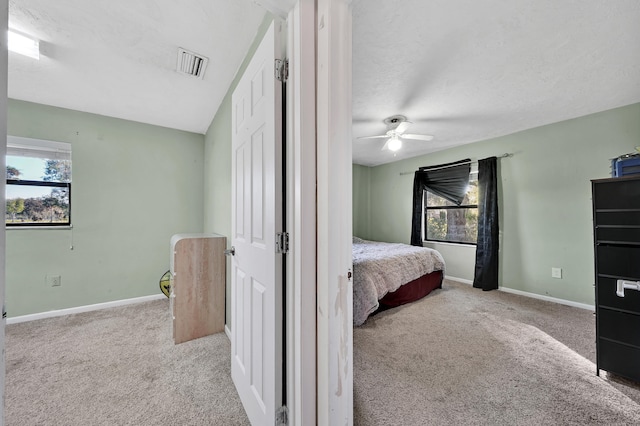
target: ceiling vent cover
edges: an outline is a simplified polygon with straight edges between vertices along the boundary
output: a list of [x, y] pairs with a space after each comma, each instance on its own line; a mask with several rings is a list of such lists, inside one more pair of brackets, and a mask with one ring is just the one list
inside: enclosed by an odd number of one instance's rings
[[203, 78], [204, 73], [208, 62], [208, 58], [182, 48], [178, 48], [177, 70], [178, 72], [199, 78]]

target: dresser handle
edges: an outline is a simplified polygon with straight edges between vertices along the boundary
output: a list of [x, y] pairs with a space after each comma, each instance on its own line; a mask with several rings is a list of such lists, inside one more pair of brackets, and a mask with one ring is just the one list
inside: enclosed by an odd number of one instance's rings
[[628, 290], [633, 290], [640, 291], [640, 281], [634, 282], [635, 281], [617, 280], [616, 292], [617, 296], [621, 297], [625, 297], [625, 289]]

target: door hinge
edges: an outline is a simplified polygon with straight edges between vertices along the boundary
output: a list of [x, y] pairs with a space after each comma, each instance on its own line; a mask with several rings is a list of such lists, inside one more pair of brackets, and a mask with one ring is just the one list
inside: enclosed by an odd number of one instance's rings
[[288, 77], [289, 68], [288, 65], [288, 59], [276, 59], [275, 62], [275, 77], [278, 81], [285, 82], [287, 81]]
[[276, 426], [284, 426], [288, 425], [288, 410], [287, 406], [280, 406], [276, 411], [276, 417], [275, 422]]
[[289, 249], [289, 235], [286, 231], [281, 233], [276, 233], [276, 253], [284, 254], [288, 253]]

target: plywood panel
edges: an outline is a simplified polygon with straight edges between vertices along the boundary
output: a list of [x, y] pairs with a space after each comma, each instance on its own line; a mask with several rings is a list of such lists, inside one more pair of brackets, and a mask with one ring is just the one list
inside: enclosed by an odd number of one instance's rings
[[212, 334], [224, 331], [225, 307], [225, 263], [224, 251], [226, 247], [226, 238], [221, 236], [188, 236], [172, 239], [173, 254], [174, 258], [172, 274], [173, 274], [173, 337], [176, 344]]

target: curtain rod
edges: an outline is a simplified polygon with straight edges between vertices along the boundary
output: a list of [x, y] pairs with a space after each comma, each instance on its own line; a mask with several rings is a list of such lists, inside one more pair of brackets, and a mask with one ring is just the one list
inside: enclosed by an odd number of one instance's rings
[[[461, 163], [458, 163], [454, 165], [449, 166], [445, 166], [431, 169], [429, 171], [442, 169], [460, 165], [465, 164], [474, 164], [479, 162], [475, 160], [473, 161]], [[506, 158], [511, 157], [515, 154], [511, 153], [506, 153], [502, 155], [497, 157], [498, 158]], [[401, 172], [398, 174], [403, 175], [412, 175], [416, 172], [414, 171], [410, 171], [412, 172]]]

